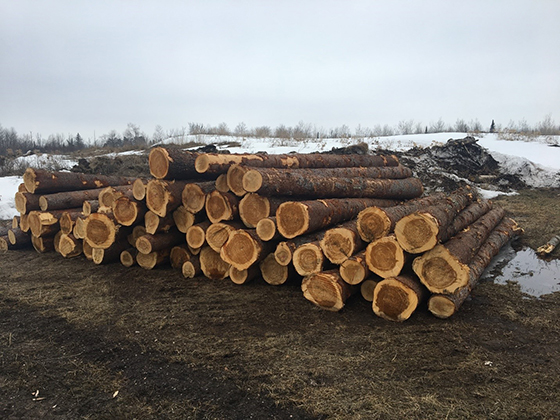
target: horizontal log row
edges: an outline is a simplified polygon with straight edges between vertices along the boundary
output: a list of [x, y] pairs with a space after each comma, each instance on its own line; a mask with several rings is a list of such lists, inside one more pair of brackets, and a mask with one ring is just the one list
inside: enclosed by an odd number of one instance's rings
[[21, 215], [8, 235], [0, 235], [0, 250], [9, 248], [12, 241], [20, 246], [32, 245], [39, 253], [55, 250], [67, 258], [83, 255], [97, 264], [120, 261], [126, 267], [137, 265], [147, 270], [168, 263], [187, 279], [202, 275], [210, 279], [221, 280], [229, 277], [234, 284], [245, 284], [260, 276], [269, 284], [276, 285], [299, 280], [304, 297], [323, 309], [339, 311], [350, 297], [358, 292], [371, 303], [373, 312], [386, 319], [397, 321], [407, 320], [420, 304], [429, 300], [429, 310], [441, 319], [455, 313], [475, 285], [483, 270], [505, 242], [520, 232], [518, 226], [488, 201], [479, 200], [468, 187], [449, 194], [438, 193], [423, 197], [423, 186], [394, 156], [286, 155], [232, 155], [198, 154], [170, 148], [155, 148], [149, 156], [152, 180], [87, 176], [75, 173], [75, 178], [29, 169], [24, 177], [26, 187], [16, 194], [16, 204]]

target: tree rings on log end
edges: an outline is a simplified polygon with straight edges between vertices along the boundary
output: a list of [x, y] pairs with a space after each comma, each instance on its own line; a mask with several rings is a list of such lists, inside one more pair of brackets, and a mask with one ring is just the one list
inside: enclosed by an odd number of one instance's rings
[[253, 193], [244, 196], [239, 203], [239, 214], [241, 219], [246, 226], [250, 228], [255, 228], [259, 221], [270, 216], [270, 210], [271, 208], [269, 198]]
[[85, 219], [85, 239], [89, 242], [92, 247], [106, 249], [115, 241], [116, 227], [114, 223], [106, 214], [100, 213], [93, 213]]
[[302, 245], [295, 250], [292, 258], [295, 269], [302, 276], [306, 276], [322, 271], [324, 260], [324, 255], [320, 247], [316, 242]]
[[147, 185], [146, 190], [146, 195], [145, 199], [147, 207], [156, 214], [161, 217], [164, 217], [166, 214], [168, 200], [169, 202], [168, 192], [166, 188], [166, 182], [158, 180], [150, 180]]
[[275, 218], [271, 218], [267, 217], [262, 219], [257, 223], [256, 228], [256, 232], [259, 238], [264, 241], [269, 241], [275, 238], [277, 230], [276, 227]]
[[307, 206], [298, 202], [285, 202], [279, 206], [276, 213], [277, 221], [277, 227], [280, 234], [286, 238], [291, 239], [296, 237], [306, 232], [309, 226], [309, 216]]
[[220, 253], [221, 258], [239, 270], [247, 269], [258, 259], [260, 248], [258, 243], [246, 230], [237, 230], [232, 232], [231, 232], [227, 241], [222, 247]]
[[438, 221], [431, 215], [427, 213], [422, 213], [414, 213], [404, 217], [395, 224], [395, 234], [399, 243], [405, 251], [415, 254], [423, 253], [435, 247], [438, 241], [439, 225]]
[[321, 241], [321, 247], [325, 256], [334, 264], [341, 264], [353, 254], [355, 250], [355, 236], [351, 230], [344, 228], [334, 228], [328, 230]]
[[259, 266], [261, 271], [261, 274], [266, 283], [273, 285], [281, 285], [285, 283], [289, 278], [289, 267], [281, 265], [277, 262], [275, 257], [273, 253], [268, 255], [261, 261]]
[[389, 278], [378, 283], [374, 291], [372, 307], [376, 315], [388, 320], [401, 322], [408, 319], [417, 307], [419, 302], [418, 296], [411, 288], [399, 281], [393, 278]]
[[371, 242], [389, 234], [391, 229], [391, 221], [383, 210], [378, 207], [369, 207], [359, 212], [357, 219], [357, 229], [362, 240], [366, 242]]
[[379, 239], [370, 243], [366, 249], [365, 257], [369, 270], [378, 275], [384, 278], [397, 276], [401, 271], [405, 262], [405, 256], [403, 250], [397, 241], [394, 235], [390, 235]]
[[319, 272], [305, 277], [302, 282], [302, 290], [305, 298], [323, 309], [331, 311], [338, 311], [342, 309], [344, 305], [344, 300], [340, 285], [333, 277], [333, 275], [327, 272]]
[[206, 209], [208, 219], [213, 223], [217, 223], [224, 220], [231, 220], [234, 215], [234, 211], [231, 206], [230, 201], [223, 195], [228, 193], [222, 193], [218, 191], [214, 191], [207, 195], [205, 207]]
[[149, 166], [151, 175], [158, 179], [162, 179], [166, 177], [168, 173], [169, 169], [169, 163], [171, 159], [168, 152], [165, 148], [158, 147], [151, 150], [149, 157]]
[[433, 293], [452, 293], [459, 288], [467, 285], [469, 277], [469, 270], [468, 266], [461, 263], [442, 245], [439, 245], [421, 256], [416, 258], [413, 263], [413, 269], [424, 285]]
[[373, 302], [374, 291], [378, 283], [377, 281], [371, 279], [367, 279], [362, 282], [360, 286], [360, 291], [362, 296], [365, 300], [369, 302]]
[[243, 180], [245, 173], [249, 170], [244, 166], [236, 164], [230, 167], [227, 172], [226, 178], [228, 189], [236, 195], [240, 197], [244, 196], [248, 192], [243, 187]]
[[342, 263], [340, 267], [340, 273], [343, 280], [349, 284], [354, 285], [360, 284], [367, 277], [369, 273], [369, 269], [360, 261], [355, 260], [351, 259], [348, 259]]
[[263, 184], [263, 180], [262, 176], [259, 171], [255, 170], [247, 170], [243, 176], [242, 182], [242, 186], [245, 191], [250, 192], [255, 192], [259, 190]]
[[436, 317], [444, 319], [448, 318], [453, 315], [456, 311], [456, 306], [447, 296], [443, 295], [434, 295], [429, 298], [428, 304], [428, 308], [431, 313]]
[[228, 277], [230, 268], [230, 264], [226, 263], [220, 256], [220, 254], [209, 247], [204, 247], [200, 252], [199, 256], [200, 264], [201, 269], [203, 273], [207, 278], [216, 280], [220, 280], [224, 279]]

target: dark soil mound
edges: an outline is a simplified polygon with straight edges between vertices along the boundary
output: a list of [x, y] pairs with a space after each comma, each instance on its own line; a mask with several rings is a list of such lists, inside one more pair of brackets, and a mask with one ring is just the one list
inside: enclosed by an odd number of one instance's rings
[[72, 172], [78, 172], [95, 174], [112, 175], [136, 177], [150, 177], [148, 158], [146, 154], [138, 155], [122, 155], [112, 158], [104, 156], [100, 157], [96, 157], [89, 160], [85, 159], [79, 159], [78, 164], [72, 168]]

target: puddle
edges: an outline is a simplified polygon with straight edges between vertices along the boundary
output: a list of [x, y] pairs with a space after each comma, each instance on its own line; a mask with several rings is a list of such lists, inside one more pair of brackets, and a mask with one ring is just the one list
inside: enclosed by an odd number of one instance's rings
[[485, 272], [482, 277], [500, 284], [505, 284], [509, 282], [515, 282], [519, 284], [521, 290], [526, 293], [537, 297], [549, 293], [560, 291], [560, 260], [556, 260], [546, 261], [538, 257], [534, 250], [527, 248], [517, 252], [514, 251], [510, 244], [500, 251], [500, 252]]

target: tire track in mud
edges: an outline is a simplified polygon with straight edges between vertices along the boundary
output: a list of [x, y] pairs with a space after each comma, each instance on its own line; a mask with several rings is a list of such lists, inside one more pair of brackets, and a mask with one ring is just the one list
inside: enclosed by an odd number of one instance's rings
[[[50, 308], [38, 308], [14, 299], [4, 298], [0, 304], [0, 322], [3, 332], [10, 331], [10, 346], [3, 347], [0, 351], [1, 366], [0, 383], [7, 382], [10, 387], [10, 379], [24, 372], [24, 383], [28, 385], [28, 389], [11, 385], [12, 397], [0, 405], [1, 418], [27, 418], [57, 413], [57, 418], [93, 415], [102, 407], [107, 411], [100, 413], [100, 418], [114, 418], [119, 416], [149, 418], [177, 418], [178, 412], [193, 418], [264, 419], [310, 419], [314, 417], [294, 406], [279, 405], [269, 396], [260, 392], [250, 390], [226, 374], [216, 372], [206, 368], [168, 361], [160, 352], [119, 336], [117, 331], [103, 331], [99, 328], [85, 329], [77, 328], [64, 318], [46, 313]], [[92, 388], [88, 397], [77, 398], [69, 407], [69, 396], [73, 394], [73, 387], [79, 386], [85, 375], [98, 374], [100, 382], [122, 383], [118, 398], [114, 398], [96, 382], [88, 385]], [[48, 411], [29, 396], [32, 385], [40, 382], [53, 386], [44, 395], [50, 395]], [[131, 403], [119, 404], [119, 398], [135, 400], [137, 412], [133, 413], [122, 411], [130, 409]], [[82, 371], [82, 377], [60, 379], [60, 372], [71, 372]], [[20, 354], [20, 363], [13, 364]], [[59, 409], [49, 407], [60, 404]]]

